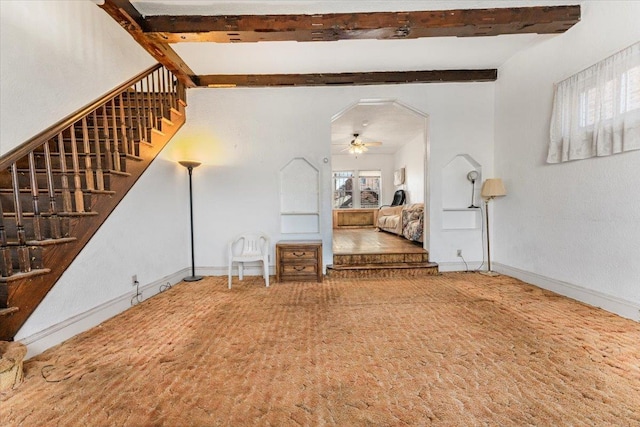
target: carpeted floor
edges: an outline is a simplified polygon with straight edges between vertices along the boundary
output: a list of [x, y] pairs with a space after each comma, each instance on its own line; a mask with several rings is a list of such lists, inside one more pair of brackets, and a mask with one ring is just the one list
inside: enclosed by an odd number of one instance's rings
[[491, 278], [475, 274], [456, 273], [422, 278], [351, 280], [327, 280], [322, 284], [276, 284], [266, 289], [258, 278], [249, 278], [227, 290], [226, 277], [208, 278], [200, 282], [184, 283], [25, 363], [26, 380], [17, 390], [0, 395], [0, 424], [7, 426], [165, 426], [324, 425], [357, 426], [437, 425], [448, 426], [640, 426], [640, 325], [503, 276]]

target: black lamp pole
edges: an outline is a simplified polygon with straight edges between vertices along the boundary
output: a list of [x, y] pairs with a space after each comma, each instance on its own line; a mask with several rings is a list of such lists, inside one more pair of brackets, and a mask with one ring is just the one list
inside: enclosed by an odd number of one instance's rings
[[190, 220], [191, 242], [191, 276], [186, 277], [182, 280], [189, 282], [202, 280], [202, 276], [196, 276], [195, 273], [194, 243], [193, 209], [192, 182], [192, 175], [193, 169], [201, 164], [200, 162], [192, 161], [180, 161], [179, 164], [180, 164], [188, 169], [189, 179], [189, 191], [190, 213]]

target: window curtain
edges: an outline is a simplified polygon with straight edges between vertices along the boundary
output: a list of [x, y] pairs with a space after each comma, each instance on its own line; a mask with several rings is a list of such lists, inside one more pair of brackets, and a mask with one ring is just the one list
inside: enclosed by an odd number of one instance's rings
[[550, 142], [547, 163], [556, 163], [599, 156], [606, 156], [621, 152], [640, 149], [640, 41], [555, 85], [555, 91], [550, 131]]

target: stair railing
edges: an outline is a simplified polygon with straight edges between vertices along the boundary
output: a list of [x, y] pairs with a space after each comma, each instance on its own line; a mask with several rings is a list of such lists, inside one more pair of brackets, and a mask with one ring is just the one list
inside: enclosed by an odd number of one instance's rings
[[[185, 86], [166, 68], [158, 63], [134, 77], [85, 107], [35, 136], [0, 158], [0, 181], [12, 194], [0, 194], [0, 276], [7, 277], [13, 273], [10, 247], [15, 246], [18, 270], [24, 274], [31, 270], [28, 242], [65, 237], [61, 227], [61, 217], [86, 214], [85, 193], [109, 191], [104, 179], [107, 173], [125, 173], [123, 157], [137, 158], [139, 151], [139, 145], [150, 142], [151, 130], [160, 128], [162, 118], [170, 119], [171, 109], [179, 110], [179, 102], [185, 99]], [[24, 221], [28, 216], [30, 229]], [[8, 219], [15, 223], [8, 227]]]

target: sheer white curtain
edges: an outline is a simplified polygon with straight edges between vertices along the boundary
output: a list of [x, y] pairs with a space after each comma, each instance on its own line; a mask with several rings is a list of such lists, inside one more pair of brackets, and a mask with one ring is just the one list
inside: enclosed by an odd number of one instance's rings
[[550, 142], [547, 163], [555, 163], [606, 155], [640, 149], [640, 41], [623, 50], [557, 84], [556, 84], [550, 132]]

